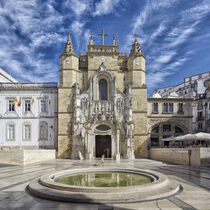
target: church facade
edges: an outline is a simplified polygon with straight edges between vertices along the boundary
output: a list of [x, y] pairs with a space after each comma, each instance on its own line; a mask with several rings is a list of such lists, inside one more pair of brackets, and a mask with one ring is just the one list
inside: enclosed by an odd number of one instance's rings
[[93, 36], [90, 37], [87, 54], [78, 56], [75, 54], [70, 35], [64, 51], [60, 57], [60, 85], [58, 89], [58, 157], [84, 158], [89, 159], [99, 158], [104, 154], [106, 158], [120, 159], [120, 157], [132, 159], [135, 157], [147, 157], [147, 88], [145, 82], [145, 58], [136, 38], [129, 56], [119, 52], [115, 35], [113, 35], [113, 45], [104, 45], [104, 31], [102, 31], [102, 43], [98, 45], [93, 44]]

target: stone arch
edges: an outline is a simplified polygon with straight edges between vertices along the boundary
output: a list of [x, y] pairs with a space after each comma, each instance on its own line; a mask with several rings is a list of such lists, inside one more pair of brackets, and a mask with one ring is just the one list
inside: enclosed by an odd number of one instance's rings
[[153, 129], [157, 126], [164, 124], [172, 124], [181, 128], [184, 132], [184, 133], [188, 133], [188, 130], [185, 125], [184, 126], [181, 122], [168, 120], [166, 121], [160, 121], [156, 123], [155, 123], [151, 126], [150, 127], [148, 130], [148, 134], [151, 134]]
[[148, 131], [149, 137], [149, 145], [152, 146], [162, 146], [164, 141], [163, 142], [164, 138], [166, 138], [172, 136], [184, 135], [184, 134], [188, 133], [188, 129], [181, 123], [176, 121], [172, 121], [171, 120], [167, 121], [162, 121], [152, 125], [149, 129], [149, 133]]

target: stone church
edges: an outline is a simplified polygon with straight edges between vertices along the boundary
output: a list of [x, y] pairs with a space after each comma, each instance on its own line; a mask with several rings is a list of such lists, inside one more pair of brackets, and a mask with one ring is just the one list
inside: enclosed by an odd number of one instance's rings
[[135, 39], [129, 57], [124, 53], [119, 52], [116, 38], [113, 34], [113, 45], [104, 45], [104, 30], [100, 35], [102, 37], [102, 44], [93, 44], [93, 35], [90, 37], [87, 54], [78, 56], [75, 54], [70, 34], [64, 51], [60, 57], [60, 85], [58, 91], [58, 157], [63, 158], [71, 157], [72, 158], [84, 158], [88, 159], [101, 158], [102, 154], [107, 158], [112, 158], [118, 160], [122, 157], [132, 159], [136, 156], [146, 156], [147, 144], [147, 88], [145, 84], [145, 58], [137, 39]]
[[69, 35], [64, 52], [60, 55], [60, 84], [58, 90], [58, 131], [57, 154], [57, 158], [90, 159], [100, 158], [104, 154], [106, 158], [110, 158], [118, 160], [121, 158], [133, 159], [135, 158], [148, 157], [148, 150], [150, 146], [157, 145], [162, 145], [162, 139], [169, 136], [187, 133], [191, 130], [192, 122], [192, 118], [191, 99], [171, 98], [164, 99], [159, 97], [147, 99], [147, 87], [145, 83], [145, 57], [140, 46], [136, 38], [135, 38], [129, 55], [119, 52], [116, 38], [113, 34], [113, 45], [104, 45], [104, 38], [106, 35], [103, 29], [100, 35], [102, 39], [102, 44], [95, 44], [91, 34], [87, 53], [78, 57], [74, 50], [70, 35]]

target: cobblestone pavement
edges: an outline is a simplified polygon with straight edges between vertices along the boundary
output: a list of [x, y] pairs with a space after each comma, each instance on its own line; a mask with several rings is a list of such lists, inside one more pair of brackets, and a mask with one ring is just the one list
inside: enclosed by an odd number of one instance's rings
[[139, 159], [132, 162], [124, 160], [122, 160], [120, 164], [117, 164], [113, 161], [109, 160], [105, 161], [105, 166], [115, 166], [122, 167], [132, 166], [141, 169], [149, 169], [163, 173], [167, 175], [171, 179], [179, 181], [184, 188], [183, 192], [171, 198], [149, 202], [122, 204], [92, 204], [70, 203], [47, 200], [41, 199], [33, 196], [28, 192], [27, 187], [28, 183], [35, 178], [47, 173], [73, 168], [89, 167], [91, 166], [100, 167], [99, 161], [90, 162], [86, 161], [64, 160], [57, 160], [38, 163], [25, 166], [19, 166], [0, 164], [0, 210], [3, 209], [7, 210], [12, 209], [16, 209], [47, 210], [52, 209], [63, 210], [67, 209], [78, 210], [83, 209], [87, 210], [89, 209], [94, 210], [107, 209], [105, 210], [114, 209], [141, 209], [145, 210], [150, 209], [182, 209], [186, 210], [197, 209], [203, 209], [207, 210], [210, 209], [210, 166], [199, 166], [201, 167], [178, 165], [172, 165], [156, 161], [143, 159]]

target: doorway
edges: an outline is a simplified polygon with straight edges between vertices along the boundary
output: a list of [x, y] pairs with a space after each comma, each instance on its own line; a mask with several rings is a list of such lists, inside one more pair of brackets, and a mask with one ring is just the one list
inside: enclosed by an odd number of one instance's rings
[[106, 158], [111, 158], [111, 135], [97, 135], [95, 136], [96, 152], [96, 158], [101, 158], [104, 153], [105, 157]]

